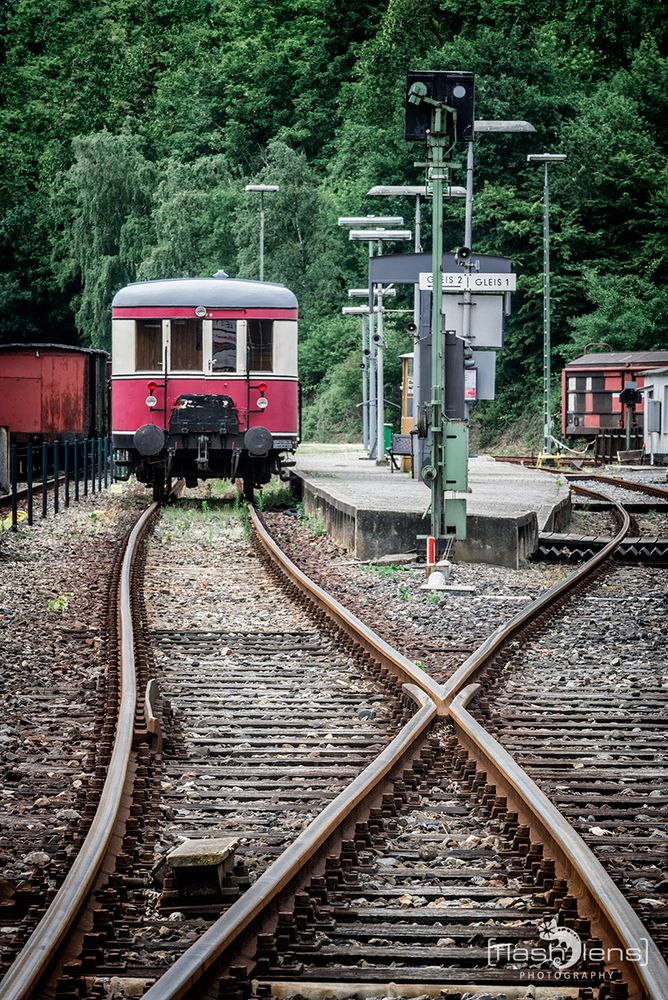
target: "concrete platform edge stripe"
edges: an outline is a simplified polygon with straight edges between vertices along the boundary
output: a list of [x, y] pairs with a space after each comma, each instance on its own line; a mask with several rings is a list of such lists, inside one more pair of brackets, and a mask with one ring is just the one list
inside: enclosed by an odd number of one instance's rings
[[492, 761], [515, 791], [559, 845], [608, 919], [624, 948], [642, 950], [642, 938], [648, 941], [648, 961], [646, 966], [631, 962], [648, 996], [653, 1000], [665, 1000], [668, 995], [668, 968], [649, 932], [604, 868], [581, 837], [534, 781], [496, 739], [483, 728], [466, 709], [468, 704], [480, 688], [480, 684], [471, 684], [458, 694], [449, 707], [451, 717], [467, 734], [488, 760]]

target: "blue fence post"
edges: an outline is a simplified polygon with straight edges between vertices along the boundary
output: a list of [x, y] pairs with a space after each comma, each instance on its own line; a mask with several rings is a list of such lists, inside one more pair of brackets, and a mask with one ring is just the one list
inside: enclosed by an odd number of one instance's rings
[[59, 442], [54, 440], [53, 447], [54, 484], [54, 498], [53, 503], [55, 515], [59, 512], [59, 476], [60, 472], [59, 465]]
[[73, 470], [74, 486], [74, 496], [75, 502], [79, 502], [79, 441], [75, 439], [73, 443], [73, 458], [74, 466]]
[[48, 446], [46, 442], [42, 442], [42, 466], [41, 470], [42, 474], [42, 517], [43, 519], [47, 517], [47, 505], [48, 491], [47, 487], [48, 479], [47, 473], [48, 459]]
[[64, 505], [67, 509], [70, 504], [70, 490], [69, 488], [70, 484], [69, 479], [70, 475], [69, 454], [69, 443], [66, 439], [63, 443], [64, 455]]
[[31, 444], [27, 444], [26, 472], [27, 490], [27, 516], [29, 526], [33, 526], [33, 476], [34, 472], [33, 467], [33, 449]]
[[87, 439], [84, 439], [83, 444], [83, 488], [84, 496], [87, 496], [88, 492], [88, 443]]
[[13, 531], [17, 531], [17, 481], [18, 477], [17, 462], [17, 447], [14, 445], [10, 447], [10, 468], [11, 490], [11, 527]]
[[109, 484], [109, 441], [106, 436], [104, 439], [104, 484], [106, 490]]
[[103, 470], [102, 463], [102, 438], [98, 436], [97, 445], [97, 453], [98, 475], [98, 491], [102, 491]]
[[96, 480], [95, 457], [95, 439], [91, 438], [90, 442], [91, 464], [91, 490], [92, 494], [96, 494]]

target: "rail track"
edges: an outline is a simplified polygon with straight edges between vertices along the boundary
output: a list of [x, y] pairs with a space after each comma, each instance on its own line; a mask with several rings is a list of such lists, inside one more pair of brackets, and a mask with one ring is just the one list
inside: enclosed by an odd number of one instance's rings
[[[333, 641], [313, 644], [312, 627], [306, 641], [329, 660], [336, 648], [368, 667], [385, 703], [394, 699], [394, 731], [365, 726], [367, 758], [359, 753], [338, 787], [326, 771], [327, 790], [316, 782], [308, 789], [313, 818], [288, 846], [279, 839], [270, 845], [257, 824], [243, 831], [248, 853], [218, 886], [227, 896], [203, 905], [168, 880], [160, 886], [165, 904], [178, 903], [181, 920], [209, 918], [204, 932], [179, 956], [189, 936], [181, 934], [167, 961], [177, 958], [156, 981], [156, 962], [116, 969], [144, 980], [150, 1000], [206, 994], [217, 997], [319, 996], [323, 984], [343, 996], [460, 994], [479, 987], [508, 998], [526, 989], [604, 997], [668, 997], [668, 972], [656, 944], [627, 898], [551, 798], [559, 788], [548, 784], [549, 797], [474, 714], [480, 683], [486, 688], [530, 631], [543, 630], [555, 607], [563, 609], [607, 564], [631, 523], [618, 504], [621, 529], [604, 550], [497, 631], [441, 686], [306, 578], [276, 547], [254, 510], [250, 514], [262, 559], [274, 559], [272, 573], [302, 590], [301, 606], [315, 609], [319, 633]], [[132, 628], [130, 576], [139, 540], [155, 510], [150, 507], [135, 529], [123, 566], [121, 702], [125, 721], [117, 726], [126, 771], [104, 782], [118, 791], [115, 805], [102, 808], [118, 825], [113, 837], [99, 810], [87, 838], [94, 850], [88, 880], [82, 878], [80, 854], [60, 892], [0, 987], [3, 997], [38, 996], [56, 963], [59, 995], [105, 995], [99, 975], [112, 974], [124, 951], [138, 949], [128, 935], [128, 918], [137, 901], [131, 890], [151, 891], [152, 840], [161, 834], [151, 820], [161, 793], [155, 782], [170, 754], [159, 742], [159, 720], [194, 702], [186, 681], [163, 708], [145, 686], [154, 665]], [[293, 801], [304, 807], [304, 796], [289, 797], [285, 779], [303, 779], [303, 772], [282, 774], [275, 738], [259, 726], [248, 773], [213, 775], [212, 796], [190, 799], [188, 820], [197, 838], [210, 835], [205, 804], [232, 817], [235, 834], [239, 831], [244, 779], [252, 779], [253, 818]], [[159, 642], [180, 640], [208, 685], [219, 672], [220, 635], [182, 627], [163, 632]], [[558, 923], [562, 937], [575, 934], [590, 949], [573, 980], [545, 960], [545, 948]], [[98, 878], [92, 910], [65, 954], [60, 942], [79, 919], [70, 909], [70, 898], [81, 908]], [[289, 630], [286, 648], [275, 629], [264, 634], [264, 658], [295, 654], [295, 629]], [[195, 705], [187, 726], [211, 726], [211, 705]], [[256, 683], [262, 664], [250, 656], [240, 686]], [[349, 754], [349, 723], [329, 745]], [[311, 744], [306, 729], [291, 741], [303, 759]], [[647, 940], [646, 965], [623, 958]], [[136, 660], [144, 663], [138, 696], [129, 673]], [[227, 767], [238, 767], [230, 740], [222, 745]], [[234, 690], [228, 673], [218, 696], [230, 698]], [[261, 721], [242, 704], [244, 726]], [[146, 626], [145, 611], [136, 606], [135, 629]], [[486, 703], [493, 728], [504, 714]], [[171, 762], [176, 778], [190, 762]], [[341, 704], [321, 706], [339, 719]], [[277, 791], [270, 804], [257, 795]], [[228, 656], [235, 636], [224, 636]], [[504, 744], [513, 732], [498, 730]], [[230, 701], [224, 723], [235, 713]], [[177, 811], [188, 797], [175, 798]], [[212, 910], [223, 913], [211, 924]]]
[[[615, 503], [622, 504], [631, 518], [630, 531], [616, 549], [616, 559], [629, 563], [639, 563], [650, 566], [668, 566], [668, 489], [652, 484], [618, 477], [575, 475], [568, 474], [567, 478], [574, 492], [584, 498], [574, 505], [575, 516], [613, 512]], [[610, 539], [610, 534], [591, 534], [587, 532], [541, 532], [535, 558], [571, 561], [587, 559], [604, 548]]]

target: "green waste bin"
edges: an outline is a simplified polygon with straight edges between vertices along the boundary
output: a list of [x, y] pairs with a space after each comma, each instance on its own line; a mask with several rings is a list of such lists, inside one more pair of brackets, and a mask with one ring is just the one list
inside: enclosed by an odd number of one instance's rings
[[387, 453], [391, 450], [392, 437], [392, 425], [385, 422], [384, 427], [384, 452]]

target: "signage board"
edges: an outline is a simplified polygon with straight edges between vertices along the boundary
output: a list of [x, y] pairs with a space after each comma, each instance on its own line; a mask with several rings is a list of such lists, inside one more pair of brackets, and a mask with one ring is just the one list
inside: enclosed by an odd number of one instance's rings
[[504, 315], [504, 295], [473, 294], [470, 306], [464, 304], [463, 295], [455, 295], [444, 296], [442, 307], [445, 317], [445, 328], [454, 331], [458, 337], [463, 338], [464, 332], [464, 312], [467, 308], [471, 310], [470, 345], [474, 348], [486, 348], [501, 349], [503, 345]]
[[[486, 273], [458, 271], [458, 272], [442, 272], [442, 288], [444, 292], [459, 292], [468, 290], [474, 292], [490, 292], [497, 293], [515, 291], [517, 274], [513, 273]], [[431, 272], [419, 272], [419, 288], [424, 291], [431, 291], [433, 287], [433, 276]]]
[[467, 403], [475, 402], [477, 399], [477, 372], [476, 368], [467, 368], [465, 371], [465, 379], [464, 398]]

